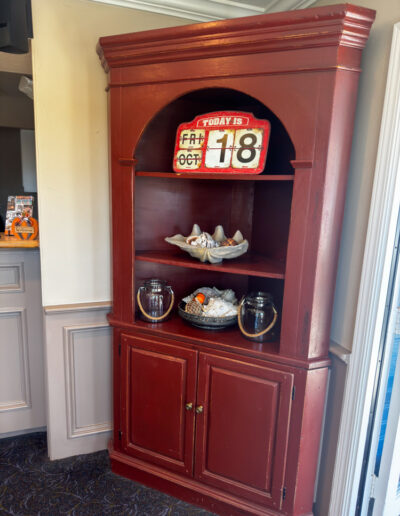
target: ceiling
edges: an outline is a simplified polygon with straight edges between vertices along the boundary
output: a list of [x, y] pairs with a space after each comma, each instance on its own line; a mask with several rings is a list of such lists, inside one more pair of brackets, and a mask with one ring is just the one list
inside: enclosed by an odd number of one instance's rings
[[316, 3], [316, 0], [206, 0], [90, 0], [96, 2], [125, 7], [189, 19], [195, 21], [208, 21], [267, 13], [306, 8]]

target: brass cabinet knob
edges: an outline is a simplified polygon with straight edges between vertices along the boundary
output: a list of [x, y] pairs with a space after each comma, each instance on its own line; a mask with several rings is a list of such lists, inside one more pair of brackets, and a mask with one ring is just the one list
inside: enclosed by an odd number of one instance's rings
[[186, 403], [185, 408], [188, 412], [189, 411], [193, 409], [193, 403], [189, 402], [190, 403]]
[[195, 410], [197, 414], [199, 414], [203, 413], [203, 407], [204, 406], [201, 405], [197, 406]]

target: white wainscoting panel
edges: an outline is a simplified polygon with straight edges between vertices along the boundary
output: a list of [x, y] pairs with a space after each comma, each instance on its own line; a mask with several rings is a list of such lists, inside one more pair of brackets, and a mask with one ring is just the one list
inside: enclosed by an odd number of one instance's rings
[[105, 318], [111, 307], [109, 302], [46, 307], [44, 308], [46, 369], [47, 373], [47, 405], [48, 451], [51, 459], [57, 459], [79, 454], [92, 452], [105, 449], [111, 436], [112, 424], [112, 388], [111, 377], [112, 355], [112, 332]]
[[109, 326], [102, 323], [96, 324], [64, 327], [64, 343], [67, 415], [68, 428], [67, 432], [68, 438], [76, 437], [111, 431], [112, 427], [111, 418], [111, 369], [110, 354], [111, 330]]
[[[27, 341], [26, 316], [26, 310], [23, 308], [0, 308], [0, 333], [3, 337], [0, 341], [0, 412], [14, 410], [31, 408], [31, 402], [28, 352]], [[8, 373], [12, 371], [11, 375]]]

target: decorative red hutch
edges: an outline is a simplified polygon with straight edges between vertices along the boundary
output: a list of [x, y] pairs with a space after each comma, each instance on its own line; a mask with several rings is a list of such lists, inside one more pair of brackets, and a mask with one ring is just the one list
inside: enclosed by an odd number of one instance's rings
[[[361, 57], [375, 13], [365, 8], [345, 4], [332, 6], [200, 24], [100, 38], [98, 53], [109, 76], [113, 254], [113, 309], [108, 318], [114, 329], [113, 361], [114, 381], [114, 433], [109, 452], [113, 471], [221, 514], [311, 515], [329, 363], [328, 345], [339, 241]], [[203, 285], [234, 289], [238, 296], [256, 290], [272, 293], [280, 315], [277, 336], [272, 342], [258, 343], [245, 339], [237, 328], [209, 332], [189, 325], [174, 313], [167, 321], [153, 325], [138, 319], [135, 291], [151, 276], [169, 281], [178, 300]], [[173, 156], [177, 127], [202, 114], [226, 110], [247, 112], [270, 123], [269, 147], [264, 170], [259, 174], [173, 173]], [[249, 241], [249, 251], [239, 258], [216, 264], [202, 263], [165, 242], [164, 237], [178, 233], [188, 235], [194, 222], [209, 232], [219, 223], [230, 236], [239, 228]]]

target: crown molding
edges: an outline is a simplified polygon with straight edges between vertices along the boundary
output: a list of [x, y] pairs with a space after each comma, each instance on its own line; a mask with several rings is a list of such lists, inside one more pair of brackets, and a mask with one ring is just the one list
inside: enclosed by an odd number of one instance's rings
[[[103, 66], [107, 72], [112, 68], [122, 68], [196, 59], [217, 58], [226, 56], [262, 53], [267, 54], [303, 48], [331, 47], [346, 46], [349, 51], [340, 53], [331, 52], [324, 56], [322, 63], [319, 58], [311, 63], [307, 58], [303, 64], [308, 68], [344, 67], [359, 72], [360, 54], [350, 49], [362, 49], [365, 45], [376, 12], [349, 4], [340, 4], [316, 9], [297, 10], [291, 13], [283, 12], [196, 24], [111, 36], [100, 38], [97, 50]], [[297, 69], [301, 66], [300, 62], [294, 61]], [[112, 80], [114, 87], [116, 82]]]
[[197, 0], [90, 0], [94, 2], [129, 8], [161, 14], [202, 22], [249, 16], [259, 14], [307, 8], [315, 3], [317, 0], [265, 0], [260, 2], [259, 0], [238, 1], [228, 0], [203, 0], [200, 2]]

